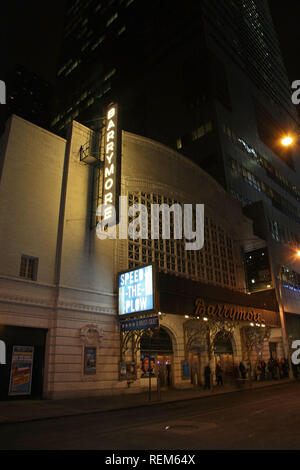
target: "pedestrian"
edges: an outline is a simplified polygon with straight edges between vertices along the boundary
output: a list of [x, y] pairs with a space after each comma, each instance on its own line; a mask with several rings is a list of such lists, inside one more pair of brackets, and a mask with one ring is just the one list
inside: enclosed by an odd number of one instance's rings
[[289, 376], [289, 369], [290, 369], [288, 360], [286, 359], [288, 358], [284, 358], [283, 361], [282, 366], [282, 370], [283, 378], [288, 378]]
[[270, 374], [270, 378], [273, 380], [276, 380], [278, 378], [277, 373], [277, 368], [278, 366], [274, 358], [270, 358], [269, 362], [268, 363], [268, 369]]
[[271, 357], [268, 362], [267, 368], [268, 372], [268, 379], [271, 380], [272, 378], [272, 366]]
[[298, 378], [298, 366], [293, 363], [292, 364], [292, 371], [295, 379], [297, 380]]
[[242, 361], [241, 361], [239, 365], [239, 369], [241, 376], [242, 379], [246, 379], [246, 369]]
[[261, 366], [259, 362], [257, 362], [255, 370], [255, 375], [256, 381], [260, 381], [261, 379]]
[[222, 375], [223, 371], [219, 363], [218, 365], [217, 363], [216, 368], [216, 377], [217, 385], [219, 385], [223, 386], [223, 379]]
[[266, 364], [264, 360], [262, 360], [261, 363], [261, 380], [265, 380], [266, 366]]
[[285, 375], [284, 372], [285, 365], [284, 358], [281, 358], [280, 363], [280, 378], [284, 378]]
[[205, 381], [204, 388], [205, 390], [206, 388], [210, 389], [211, 381], [211, 370], [209, 364], [205, 367], [204, 372], [204, 377]]
[[278, 359], [275, 360], [276, 364], [276, 374], [278, 379], [281, 379], [282, 377], [281, 363], [282, 362]]

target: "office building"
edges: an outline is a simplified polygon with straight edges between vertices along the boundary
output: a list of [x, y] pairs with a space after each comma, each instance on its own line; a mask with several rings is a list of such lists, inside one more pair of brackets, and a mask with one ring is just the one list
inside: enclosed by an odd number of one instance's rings
[[3, 111], [3, 124], [13, 113], [35, 124], [44, 128], [48, 128], [50, 123], [49, 115], [50, 111], [50, 102], [53, 95], [53, 86], [48, 82], [22, 65], [18, 65], [8, 72], [6, 79], [6, 93], [7, 103]]

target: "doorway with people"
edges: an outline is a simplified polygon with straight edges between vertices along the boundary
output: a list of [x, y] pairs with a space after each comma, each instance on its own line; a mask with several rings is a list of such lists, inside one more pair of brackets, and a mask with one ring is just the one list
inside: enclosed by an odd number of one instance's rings
[[214, 340], [214, 345], [215, 363], [221, 367], [222, 373], [225, 381], [229, 381], [233, 380], [234, 376], [234, 356], [232, 342], [232, 334], [226, 334], [225, 336], [223, 332], [218, 332]]
[[166, 388], [173, 386], [173, 350], [172, 339], [166, 330], [162, 326], [159, 329], [152, 332], [145, 332], [141, 338], [140, 343], [140, 360], [141, 378], [144, 378], [151, 376], [159, 378], [161, 387]]

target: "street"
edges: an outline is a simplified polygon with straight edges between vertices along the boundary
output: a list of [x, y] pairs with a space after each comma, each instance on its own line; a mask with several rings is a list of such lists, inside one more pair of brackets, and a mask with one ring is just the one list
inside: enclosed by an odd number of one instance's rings
[[143, 449], [158, 450], [188, 449], [207, 450], [215, 449], [226, 450], [295, 450], [300, 449], [300, 383], [297, 382], [259, 389], [242, 391], [173, 403], [158, 404], [122, 410], [96, 413], [83, 416], [59, 418], [16, 424], [1, 424], [0, 429], [0, 450], [24, 449], [47, 450], [139, 450]]

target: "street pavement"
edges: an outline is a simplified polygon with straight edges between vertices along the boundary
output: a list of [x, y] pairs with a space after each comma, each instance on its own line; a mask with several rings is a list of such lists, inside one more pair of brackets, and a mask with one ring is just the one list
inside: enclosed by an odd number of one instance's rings
[[0, 401], [0, 425], [5, 424], [48, 419], [66, 416], [77, 416], [104, 411], [123, 409], [134, 407], [155, 405], [162, 403], [174, 402], [205, 397], [218, 394], [222, 394], [239, 391], [243, 391], [249, 388], [254, 389], [264, 387], [276, 386], [283, 383], [289, 382], [288, 378], [275, 381], [245, 382], [241, 381], [235, 384], [226, 384], [223, 386], [214, 386], [212, 390], [206, 390], [202, 387], [183, 389], [174, 389], [162, 390], [159, 397], [156, 390], [152, 388], [150, 401], [148, 391], [143, 393], [128, 393], [120, 395], [102, 396], [96, 396], [84, 398], [52, 400], [19, 400]]
[[55, 417], [53, 413], [50, 418], [33, 421], [15, 422], [10, 424], [2, 422], [0, 426], [0, 450], [119, 450], [183, 450], [187, 449], [210, 450], [300, 450], [300, 382], [280, 382], [276, 385], [264, 386], [254, 386], [241, 392], [221, 393], [215, 392], [197, 397], [191, 395], [186, 399], [187, 393], [155, 403], [149, 406], [142, 402], [126, 407], [124, 403], [115, 404], [114, 408], [91, 409], [74, 407], [72, 415]]

